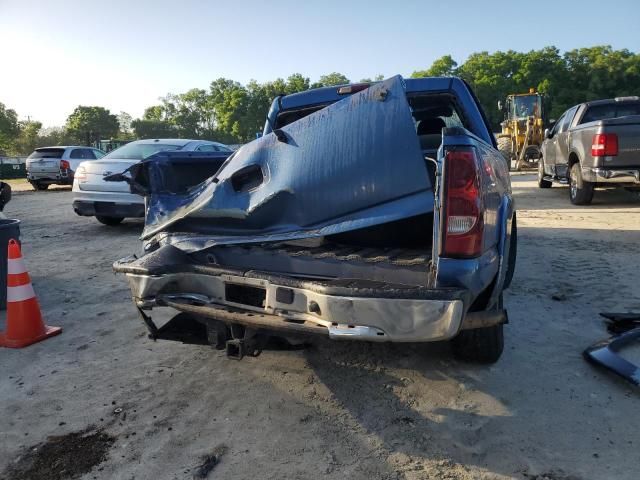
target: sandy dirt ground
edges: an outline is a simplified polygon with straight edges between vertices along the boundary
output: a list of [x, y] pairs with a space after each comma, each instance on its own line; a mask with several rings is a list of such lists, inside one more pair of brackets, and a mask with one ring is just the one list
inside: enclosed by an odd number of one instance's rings
[[207, 478], [230, 479], [507, 479], [637, 479], [640, 471], [639, 391], [626, 383], [587, 364], [580, 354], [585, 347], [607, 335], [598, 312], [640, 310], [640, 197], [623, 191], [597, 192], [592, 207], [572, 207], [566, 187], [538, 190], [531, 174], [512, 177], [520, 230], [517, 273], [505, 299], [509, 314], [504, 355], [498, 363], [488, 367], [455, 362], [447, 344], [411, 345], [354, 344], [316, 340], [305, 350], [267, 350], [259, 357], [236, 362], [209, 347], [150, 341], [133, 308], [125, 280], [112, 274], [111, 261], [138, 250], [142, 222], [129, 220], [116, 229], [98, 224], [94, 219], [77, 217], [72, 211], [70, 190], [16, 193], [6, 209], [7, 216], [22, 219], [23, 251], [48, 324], [65, 327], [62, 335], [22, 350], [0, 349], [0, 473], [9, 479], [12, 466], [46, 439], [94, 428], [108, 436], [106, 458], [81, 479], [183, 479], [206, 473], [195, 468], [214, 451], [217, 461]]

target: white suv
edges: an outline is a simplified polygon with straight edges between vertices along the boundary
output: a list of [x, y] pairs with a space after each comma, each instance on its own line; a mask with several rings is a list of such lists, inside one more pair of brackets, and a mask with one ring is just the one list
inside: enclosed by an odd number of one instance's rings
[[38, 148], [27, 158], [26, 162], [27, 178], [35, 190], [46, 190], [51, 184], [66, 185], [72, 185], [75, 172], [82, 161], [100, 159], [106, 154], [102, 151], [94, 148], [81, 146], [56, 146]]

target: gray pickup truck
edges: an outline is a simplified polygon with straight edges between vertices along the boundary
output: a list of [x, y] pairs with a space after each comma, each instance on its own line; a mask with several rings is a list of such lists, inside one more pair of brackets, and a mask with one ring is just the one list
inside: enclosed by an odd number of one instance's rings
[[588, 102], [574, 106], [566, 111], [550, 130], [545, 131], [545, 139], [541, 147], [542, 157], [539, 162], [538, 175], [538, 187], [549, 189], [554, 181], [570, 184], [570, 201], [576, 205], [586, 205], [592, 201], [594, 188], [614, 186], [640, 190], [640, 97], [634, 96]]

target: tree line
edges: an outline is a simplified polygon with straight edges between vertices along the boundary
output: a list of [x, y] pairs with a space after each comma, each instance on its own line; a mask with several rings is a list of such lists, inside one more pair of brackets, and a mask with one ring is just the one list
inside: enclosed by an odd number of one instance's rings
[[[147, 107], [141, 118], [133, 119], [125, 112], [115, 115], [105, 108], [94, 106], [78, 106], [69, 116], [64, 127], [44, 129], [38, 121], [19, 121], [16, 112], [0, 103], [0, 154], [26, 154], [38, 146], [75, 143], [90, 144], [100, 139], [117, 138], [123, 139], [175, 137], [210, 139], [227, 143], [241, 143], [254, 139], [257, 132], [261, 131], [272, 100], [278, 95], [294, 93], [317, 87], [337, 85], [352, 82], [345, 75], [335, 72], [321, 76], [316, 83], [299, 73], [263, 83], [252, 80], [245, 85], [227, 78], [216, 79], [205, 89], [195, 88], [179, 94], [170, 93], [159, 99], [158, 104]], [[511, 93], [525, 93], [532, 87], [545, 95], [547, 119], [556, 118], [570, 106], [593, 99], [640, 94], [640, 55], [626, 49], [616, 50], [609, 45], [575, 49], [562, 53], [556, 48], [552, 46], [526, 52], [506, 51], [474, 53], [460, 65], [449, 55], [438, 58], [428, 69], [413, 71], [412, 77], [456, 75], [464, 79], [472, 86], [494, 129], [498, 129], [503, 117], [495, 105]], [[358, 80], [368, 82], [381, 80], [383, 75]]]

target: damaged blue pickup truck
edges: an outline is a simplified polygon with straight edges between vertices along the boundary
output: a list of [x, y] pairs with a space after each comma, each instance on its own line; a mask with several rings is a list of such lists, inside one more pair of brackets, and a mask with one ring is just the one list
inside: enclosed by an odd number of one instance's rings
[[[119, 176], [147, 200], [142, 256], [133, 255], [115, 262], [114, 271], [126, 274], [135, 304], [152, 337], [185, 340], [187, 334], [226, 350], [232, 358], [258, 354], [269, 335], [288, 337], [315, 335], [337, 340], [384, 342], [426, 342], [450, 340], [455, 356], [471, 361], [496, 362], [503, 350], [503, 325], [508, 322], [502, 299], [514, 273], [516, 248], [516, 216], [508, 171], [477, 99], [467, 84], [459, 78], [404, 79], [398, 75], [382, 82], [321, 88], [276, 98], [270, 109], [262, 137], [241, 147], [222, 163], [203, 169], [202, 158], [189, 164], [189, 153], [160, 152]], [[160, 328], [154, 323], [149, 310], [168, 306], [182, 313]]]

